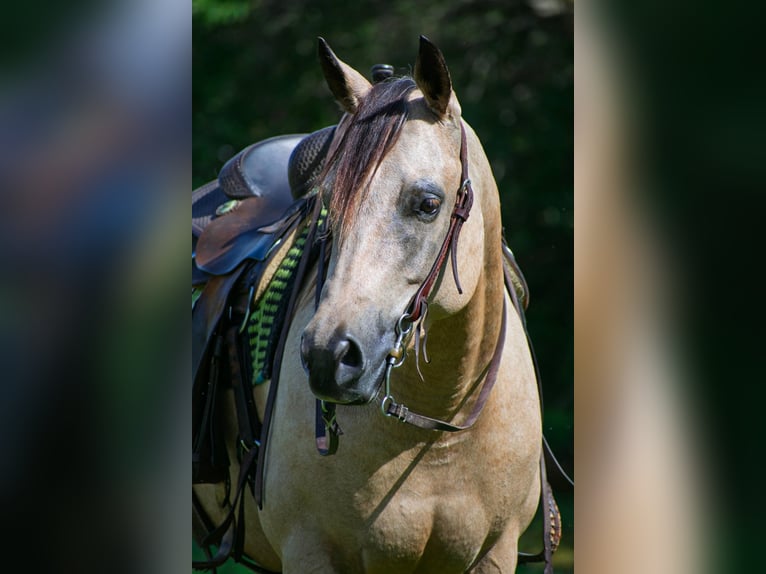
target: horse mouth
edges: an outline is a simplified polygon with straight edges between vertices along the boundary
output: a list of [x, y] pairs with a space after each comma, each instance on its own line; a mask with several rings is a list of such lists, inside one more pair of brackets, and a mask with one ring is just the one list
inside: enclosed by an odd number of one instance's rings
[[327, 402], [352, 406], [357, 405], [365, 405], [376, 399], [382, 385], [385, 368], [385, 357], [378, 362], [376, 368], [365, 368], [353, 379], [340, 381], [335, 377], [329, 377], [309, 368], [309, 385], [312, 392], [318, 399]]

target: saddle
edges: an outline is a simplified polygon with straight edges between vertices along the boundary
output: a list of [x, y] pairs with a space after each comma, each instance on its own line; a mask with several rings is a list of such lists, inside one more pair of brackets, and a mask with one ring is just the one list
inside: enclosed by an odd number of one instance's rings
[[193, 482], [219, 482], [227, 478], [229, 463], [218, 417], [218, 398], [221, 388], [232, 386], [242, 400], [237, 400], [241, 443], [251, 447], [259, 441], [260, 425], [249, 387], [250, 376], [247, 343], [233, 327], [246, 321], [253, 293], [277, 246], [304, 220], [313, 201], [307, 194], [320, 170], [335, 128], [331, 126], [308, 135], [288, 135], [275, 137], [250, 145], [226, 162], [217, 179], [195, 190], [192, 195], [192, 255], [193, 419]]
[[[263, 260], [273, 230], [267, 227], [282, 217], [290, 206], [306, 195], [322, 167], [323, 161], [335, 130], [335, 126], [329, 126], [313, 133], [276, 136], [248, 146], [226, 162], [216, 179], [195, 190], [192, 195], [192, 285], [199, 285], [206, 282], [213, 276], [219, 276], [230, 272], [247, 257]], [[221, 217], [237, 211], [237, 216]]]

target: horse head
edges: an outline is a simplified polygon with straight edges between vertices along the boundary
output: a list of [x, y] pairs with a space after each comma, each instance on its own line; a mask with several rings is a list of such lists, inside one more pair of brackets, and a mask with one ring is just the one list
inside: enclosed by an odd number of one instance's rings
[[466, 162], [478, 197], [456, 245], [455, 278], [447, 270], [434, 274], [433, 290], [428, 298], [427, 317], [419, 317], [414, 328], [425, 330], [436, 321], [463, 311], [483, 284], [486, 267], [500, 268], [499, 260], [487, 263], [488, 257], [497, 257], [500, 233], [499, 201], [489, 165], [475, 135], [464, 123], [443, 55], [431, 42], [422, 36], [413, 77], [394, 78], [372, 85], [360, 74], [338, 58], [321, 38], [319, 42], [319, 57], [327, 83], [345, 114], [339, 124], [321, 179], [320, 190], [329, 206], [330, 229], [333, 239], [327, 277], [316, 313], [304, 331], [301, 344], [301, 356], [313, 393], [322, 400], [346, 404], [360, 404], [372, 401], [380, 389], [388, 356], [395, 344], [397, 325], [434, 266], [453, 220], [453, 210], [462, 187], [461, 137], [469, 136]]

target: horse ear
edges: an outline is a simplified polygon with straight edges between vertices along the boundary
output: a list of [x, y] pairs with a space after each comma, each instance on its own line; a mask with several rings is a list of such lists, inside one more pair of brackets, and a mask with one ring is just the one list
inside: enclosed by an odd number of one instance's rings
[[320, 63], [327, 83], [336, 100], [344, 111], [352, 114], [356, 112], [360, 102], [366, 95], [371, 87], [370, 82], [358, 72], [343, 62], [337, 57], [323, 38], [319, 37], [317, 50]]
[[[453, 92], [450, 75], [442, 53], [427, 37], [421, 35], [419, 53], [415, 64], [414, 77], [416, 84], [423, 94], [430, 109], [440, 118], [447, 116], [449, 111], [457, 118], [460, 114], [460, 110]], [[451, 102], [455, 110], [449, 110]]]

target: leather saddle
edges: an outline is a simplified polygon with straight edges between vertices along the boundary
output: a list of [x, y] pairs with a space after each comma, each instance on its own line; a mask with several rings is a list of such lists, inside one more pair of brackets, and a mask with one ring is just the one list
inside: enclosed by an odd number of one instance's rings
[[[217, 403], [222, 385], [240, 389], [252, 373], [242, 372], [239, 366], [249, 364], [235, 339], [242, 316], [246, 320], [254, 286], [258, 284], [275, 248], [305, 217], [316, 196], [310, 193], [322, 168], [335, 128], [331, 126], [306, 136], [302, 134], [277, 136], [248, 146], [226, 162], [216, 179], [195, 190], [192, 195], [192, 269], [193, 469], [193, 482], [220, 482], [227, 474], [228, 460], [221, 430]], [[244, 443], [255, 444], [260, 426], [251, 400], [245, 403], [240, 428]], [[226, 359], [232, 352], [241, 354]]]
[[296, 207], [311, 188], [321, 169], [336, 126], [330, 126], [309, 134], [296, 134], [276, 136], [253, 144], [242, 150], [226, 162], [216, 179], [195, 190], [192, 195], [192, 285], [199, 285], [208, 281], [211, 276], [226, 275], [246, 259], [263, 260], [274, 245], [277, 222], [297, 215]]

